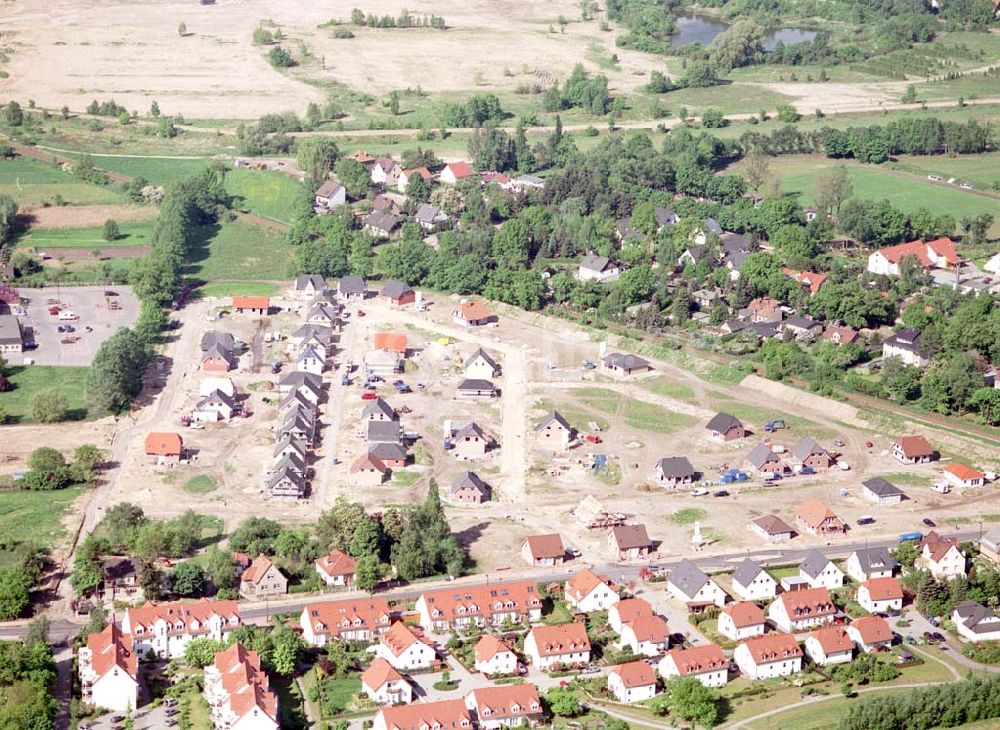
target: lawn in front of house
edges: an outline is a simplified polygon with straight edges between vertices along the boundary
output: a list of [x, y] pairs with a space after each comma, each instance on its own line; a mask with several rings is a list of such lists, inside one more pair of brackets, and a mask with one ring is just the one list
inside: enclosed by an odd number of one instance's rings
[[14, 387], [11, 391], [0, 394], [0, 402], [9, 422], [22, 423], [31, 423], [35, 422], [32, 410], [32, 401], [37, 394], [50, 390], [58, 390], [67, 398], [69, 420], [86, 420], [89, 414], [85, 402], [85, 384], [88, 367], [74, 367], [30, 365], [8, 367], [8, 376]]

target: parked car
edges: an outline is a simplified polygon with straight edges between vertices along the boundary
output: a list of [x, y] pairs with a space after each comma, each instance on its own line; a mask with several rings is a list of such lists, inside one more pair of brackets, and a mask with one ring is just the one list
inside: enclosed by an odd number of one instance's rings
[[922, 519], [922, 523], [927, 526], [930, 527], [935, 527], [936, 523], [931, 519], [926, 517]]
[[377, 397], [377, 393], [371, 389], [367, 391], [363, 392], [361, 396], [362, 400], [375, 400]]
[[715, 497], [724, 497], [729, 496], [730, 493], [726, 490], [719, 490], [713, 493], [714, 498]]
[[692, 490], [691, 495], [694, 496], [703, 496], [709, 493], [707, 489], [702, 488], [699, 488]]
[[832, 442], [835, 447], [841, 448], [845, 446], [845, 442], [841, 439], [836, 439]]
[[865, 515], [857, 519], [857, 525], [862, 526], [872, 524], [875, 522], [875, 518], [869, 515]]

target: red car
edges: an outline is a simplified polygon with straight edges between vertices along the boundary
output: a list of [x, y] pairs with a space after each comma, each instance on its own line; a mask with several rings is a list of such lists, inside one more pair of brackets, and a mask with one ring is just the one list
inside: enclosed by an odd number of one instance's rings
[[54, 306], [49, 308], [49, 314], [54, 316], [59, 314], [61, 310], [59, 306]]
[[365, 312], [363, 310], [359, 309], [358, 311], [357, 309], [357, 316], [359, 317], [363, 317], [365, 316]]
[[377, 392], [369, 390], [371, 391], [366, 391], [361, 395], [362, 400], [375, 400], [377, 397]]

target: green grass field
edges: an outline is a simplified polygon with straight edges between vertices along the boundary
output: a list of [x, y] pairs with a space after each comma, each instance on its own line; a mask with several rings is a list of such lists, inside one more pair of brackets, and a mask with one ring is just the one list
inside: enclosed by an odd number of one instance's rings
[[629, 399], [625, 405], [625, 424], [634, 429], [662, 433], [673, 433], [692, 426], [699, 420], [687, 414], [673, 412], [657, 405]]
[[[587, 409], [564, 402], [557, 402], [545, 399], [536, 402], [535, 407], [545, 410], [546, 414], [556, 410], [575, 428], [582, 432], [588, 430], [588, 423], [593, 421], [603, 430], [608, 429], [608, 421], [596, 415]], [[543, 418], [538, 418], [535, 422], [540, 422]]]
[[202, 474], [191, 478], [183, 485], [183, 490], [190, 493], [199, 494], [204, 494], [213, 492], [217, 489], [217, 485], [215, 479], [209, 475]]
[[196, 295], [200, 297], [228, 297], [241, 295], [246, 296], [250, 295], [273, 296], [278, 293], [280, 289], [279, 285], [259, 282], [224, 282], [205, 285], [197, 290]]
[[142, 245], [148, 244], [152, 233], [153, 221], [131, 223], [125, 222], [119, 223], [120, 237], [113, 241], [104, 240], [102, 227], [63, 229], [38, 229], [32, 230], [17, 239], [16, 245], [49, 249], [62, 248], [93, 248], [101, 250]]
[[994, 184], [1000, 185], [1000, 152], [995, 151], [973, 155], [946, 156], [942, 155], [928, 156], [906, 155], [899, 156], [897, 162], [889, 164], [892, 168], [924, 176], [931, 174], [939, 175], [946, 180], [953, 177], [957, 180], [967, 180], [979, 190], [989, 191]]
[[189, 276], [206, 280], [228, 280], [246, 282], [276, 280], [285, 278], [288, 264], [292, 253], [280, 233], [251, 224], [239, 221], [215, 226], [206, 226], [201, 229], [201, 238], [196, 244], [195, 263], [188, 266], [185, 273]]
[[94, 164], [101, 169], [126, 175], [132, 178], [142, 177], [152, 184], [161, 185], [198, 173], [208, 165], [211, 160], [205, 159], [168, 159], [152, 157], [123, 157], [110, 156], [106, 157], [93, 157]]
[[29, 158], [16, 158], [9, 160], [0, 160], [0, 194], [9, 195], [20, 204], [40, 205], [54, 202], [60, 197], [65, 203], [80, 204], [95, 204], [119, 202], [123, 200], [123, 196], [112, 188], [93, 185], [81, 182], [53, 164]]
[[48, 184], [69, 182], [75, 179], [55, 165], [30, 158], [19, 157], [7, 160], [0, 160], [0, 184]]
[[643, 383], [644, 387], [657, 394], [667, 397], [685, 401], [691, 401], [695, 400], [695, 395], [693, 390], [688, 386], [674, 382], [666, 378], [661, 378], [651, 381], [647, 381]]
[[[872, 200], [887, 199], [895, 206], [905, 211], [912, 211], [923, 206], [936, 215], [949, 214], [959, 219], [984, 213], [996, 214], [1000, 206], [1000, 202], [914, 176], [895, 173], [877, 166], [847, 163], [818, 155], [778, 157], [770, 161], [771, 170], [780, 177], [782, 191], [798, 196], [802, 205], [814, 204], [813, 193], [817, 172], [841, 164], [845, 165], [853, 185], [854, 198]], [[1000, 220], [993, 225], [994, 235], [1000, 230]]]
[[705, 510], [698, 508], [685, 508], [676, 512], [669, 518], [672, 523], [679, 525], [683, 525], [692, 524], [697, 521], [704, 519], [707, 516]]
[[234, 208], [273, 220], [287, 223], [291, 221], [294, 203], [303, 190], [302, 183], [282, 173], [241, 169], [235, 169], [227, 172], [225, 185], [227, 191], [234, 199]]
[[62, 520], [84, 489], [78, 487], [50, 492], [20, 491], [16, 490], [0, 491], [0, 533], [7, 542], [15, 543], [29, 541], [48, 547], [53, 546], [65, 536]]
[[72, 420], [85, 420], [88, 416], [85, 401], [84, 392], [87, 367], [64, 367], [32, 365], [20, 367], [10, 367], [8, 373], [11, 382], [14, 386], [13, 390], [0, 394], [0, 404], [10, 421], [25, 423], [35, 422], [32, 413], [32, 400], [39, 393], [52, 389], [57, 389], [67, 397], [69, 415]]

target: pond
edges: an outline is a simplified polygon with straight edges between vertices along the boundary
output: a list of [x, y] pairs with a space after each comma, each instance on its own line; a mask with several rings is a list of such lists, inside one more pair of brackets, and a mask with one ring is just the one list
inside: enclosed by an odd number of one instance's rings
[[[676, 20], [677, 33], [671, 40], [671, 45], [682, 46], [697, 43], [707, 46], [711, 44], [715, 37], [724, 31], [728, 26], [725, 22], [702, 15], [681, 15]], [[812, 40], [816, 36], [816, 32], [793, 28], [780, 28], [766, 33], [764, 47], [766, 51], [772, 51], [778, 42], [788, 45]]]

